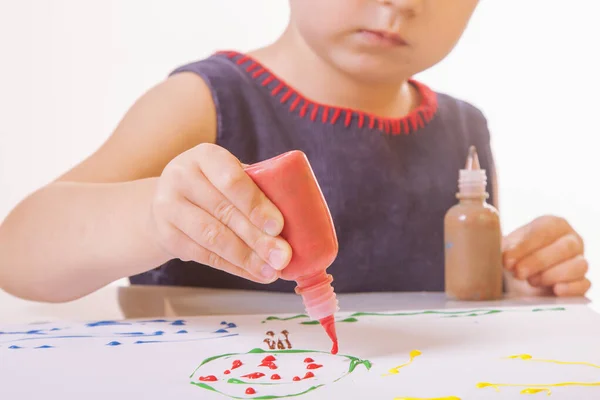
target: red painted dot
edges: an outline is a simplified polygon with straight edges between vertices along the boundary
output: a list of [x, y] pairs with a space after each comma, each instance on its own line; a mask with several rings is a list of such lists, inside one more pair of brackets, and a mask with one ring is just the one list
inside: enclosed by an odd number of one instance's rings
[[247, 388], [245, 392], [247, 395], [251, 395], [256, 394], [256, 391], [252, 388]]
[[267, 361], [260, 364], [259, 367], [267, 367], [273, 370], [278, 368], [275, 363], [271, 361]]
[[307, 358], [303, 361], [306, 363], [314, 363], [314, 360], [311, 358]]
[[265, 376], [265, 374], [258, 372], [256, 373], [249, 374], [242, 376], [242, 377], [250, 379], [258, 379]]
[[268, 356], [266, 356], [262, 361], [262, 363], [269, 362], [277, 361], [276, 360], [276, 358], [274, 356], [270, 355]]
[[232, 370], [238, 368], [242, 366], [244, 364], [239, 360], [235, 360], [233, 363], [231, 370], [232, 368]]
[[311, 371], [307, 372], [303, 379], [314, 378], [315, 375], [311, 372], [309, 372]]
[[321, 368], [322, 366], [323, 365], [315, 364], [309, 364], [308, 366], [307, 364], [307, 369], [312, 369], [310, 370]]
[[271, 380], [280, 380], [281, 378], [278, 374], [274, 374], [271, 376]]
[[300, 377], [296, 376], [293, 378], [293, 381], [300, 381], [301, 380]]
[[211, 376], [207, 376], [199, 377], [199, 381], [207, 381], [211, 382], [219, 380], [213, 375], [209, 375]]
[[227, 370], [223, 372], [225, 373], [223, 374], [227, 375], [231, 373], [231, 371], [229, 370]]

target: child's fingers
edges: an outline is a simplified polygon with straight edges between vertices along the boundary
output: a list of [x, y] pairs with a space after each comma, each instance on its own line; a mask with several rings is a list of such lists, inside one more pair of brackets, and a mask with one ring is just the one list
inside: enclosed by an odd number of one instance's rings
[[570, 233], [559, 238], [551, 244], [528, 255], [516, 263], [515, 268], [515, 275], [520, 279], [526, 279], [562, 262], [570, 259], [582, 253], [583, 249], [583, 245], [579, 237], [575, 233]]
[[565, 283], [560, 283], [554, 286], [554, 294], [559, 297], [578, 296], [583, 296], [589, 290], [591, 286], [591, 282], [587, 279], [584, 279], [573, 282]]
[[504, 249], [503, 254], [504, 264], [506, 268], [511, 269], [521, 260], [525, 257], [534, 252], [549, 245], [558, 238], [572, 231], [570, 225], [562, 218], [551, 216], [545, 216], [539, 218], [509, 234], [504, 241]]
[[281, 270], [288, 264], [291, 258], [291, 248], [285, 240], [271, 236], [262, 232], [228, 199], [205, 177], [199, 169], [193, 169], [188, 172], [179, 189], [189, 201], [213, 215], [219, 221], [228, 227], [266, 262], [276, 269]]
[[272, 203], [247, 174], [238, 160], [226, 150], [218, 146], [206, 145], [200, 148], [197, 161], [200, 168], [208, 180], [238, 209], [258, 228], [270, 235], [275, 236], [280, 235], [284, 223], [282, 215], [276, 206]]
[[582, 254], [559, 264], [554, 266], [547, 270], [539, 274], [533, 276], [528, 280], [531, 285], [535, 287], [542, 287], [553, 286], [559, 283], [566, 283], [580, 280], [584, 278], [588, 271], [588, 263]]
[[172, 241], [177, 243], [179, 258], [183, 261], [193, 261], [204, 264], [231, 274], [261, 284], [270, 283], [277, 279], [277, 275], [271, 279], [259, 278], [256, 277], [246, 270], [234, 265], [220, 256], [199, 245], [176, 227], [172, 225], [168, 227]]
[[[277, 275], [277, 271], [268, 265], [231, 230], [207, 212], [183, 199], [174, 203], [169, 220], [175, 226], [198, 245], [232, 264], [245, 270], [257, 278], [270, 282]], [[200, 261], [218, 269], [218, 259], [210, 259]]]

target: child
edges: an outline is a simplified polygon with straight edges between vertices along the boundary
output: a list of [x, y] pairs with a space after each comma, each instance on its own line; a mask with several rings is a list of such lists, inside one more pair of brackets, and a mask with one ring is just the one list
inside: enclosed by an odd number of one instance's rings
[[[0, 286], [14, 295], [34, 300], [56, 302], [79, 298], [121, 277], [130, 277], [132, 283], [266, 290], [292, 292], [295, 283], [277, 279], [291, 258], [291, 248], [279, 235], [284, 222], [280, 213], [244, 172], [241, 163], [251, 164], [294, 149], [303, 150], [309, 158], [333, 216], [340, 245], [339, 256], [329, 270], [334, 275], [336, 292], [411, 291], [443, 291], [443, 215], [456, 202], [457, 170], [463, 166], [469, 145], [476, 145], [482, 166], [495, 178], [488, 126], [481, 112], [467, 103], [435, 92], [410, 77], [440, 62], [455, 46], [477, 5], [477, 0], [290, 0], [291, 18], [288, 28], [275, 43], [249, 53], [223, 52], [176, 70], [168, 79], [145, 94], [132, 107], [109, 140], [90, 158], [20, 203], [0, 227]], [[584, 295], [590, 286], [582, 240], [564, 219], [546, 215], [505, 237], [504, 261], [509, 289], [568, 296]], [[495, 179], [488, 183], [492, 203], [498, 200]]]

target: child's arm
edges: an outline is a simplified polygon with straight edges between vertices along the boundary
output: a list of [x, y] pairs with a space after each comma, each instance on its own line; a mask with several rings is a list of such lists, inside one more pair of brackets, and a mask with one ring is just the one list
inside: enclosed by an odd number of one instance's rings
[[[252, 280], [267, 282], [277, 278], [276, 274], [266, 279], [261, 273], [271, 249], [277, 246], [287, 252], [279, 259], [281, 269], [291, 257], [291, 250], [283, 240], [272, 238], [279, 234], [283, 221], [277, 209], [244, 176], [242, 168], [232, 155], [220, 148], [199, 143], [214, 143], [216, 135], [216, 112], [209, 89], [197, 76], [183, 73], [174, 76], [146, 93], [129, 111], [110, 138], [96, 153], [59, 179], [34, 193], [19, 204], [0, 226], [0, 287], [17, 296], [40, 301], [67, 301], [87, 294], [117, 279], [146, 271], [174, 258], [183, 258], [205, 263]], [[269, 237], [249, 224], [264, 224], [266, 220], [271, 221]], [[214, 207], [213, 216], [200, 208], [208, 204]], [[203, 174], [202, 168], [217, 172]], [[240, 215], [239, 210], [253, 214]], [[246, 240], [242, 242], [233, 232]], [[198, 185], [205, 185], [202, 193]]]

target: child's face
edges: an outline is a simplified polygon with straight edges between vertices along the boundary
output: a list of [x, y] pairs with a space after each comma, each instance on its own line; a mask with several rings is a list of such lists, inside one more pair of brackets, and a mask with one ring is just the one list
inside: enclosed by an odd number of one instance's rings
[[292, 20], [292, 26], [314, 52], [331, 64], [358, 79], [373, 82], [392, 82], [407, 78], [428, 68], [442, 60], [453, 48], [462, 34], [479, 0], [290, 0]]

